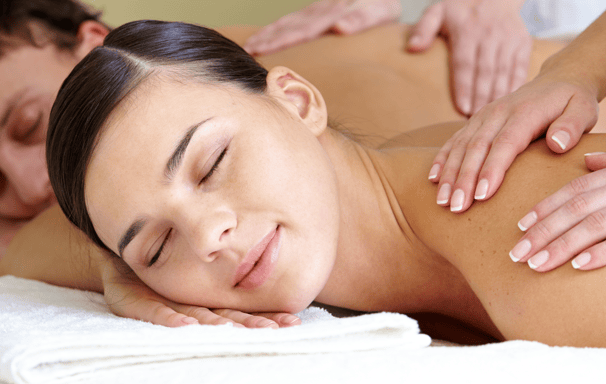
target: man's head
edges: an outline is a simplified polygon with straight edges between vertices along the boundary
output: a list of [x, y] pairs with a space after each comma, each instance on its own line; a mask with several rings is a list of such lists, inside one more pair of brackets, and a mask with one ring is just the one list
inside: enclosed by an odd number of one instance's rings
[[17, 228], [25, 221], [29, 220], [55, 201], [48, 179], [45, 161], [45, 140], [49, 113], [56, 94], [62, 82], [77, 62], [93, 48], [101, 43], [108, 31], [104, 25], [97, 21], [98, 15], [74, 0], [3, 0], [0, 8], [0, 220]]

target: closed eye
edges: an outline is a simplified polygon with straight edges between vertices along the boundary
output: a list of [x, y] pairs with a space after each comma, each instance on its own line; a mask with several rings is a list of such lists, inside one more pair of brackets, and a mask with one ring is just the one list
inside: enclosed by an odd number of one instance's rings
[[162, 254], [165, 247], [172, 233], [172, 227], [168, 232], [160, 247], [156, 253], [149, 262], [147, 266], [150, 267], [155, 263], [156, 263]]
[[227, 152], [228, 148], [227, 146], [221, 153], [218, 157], [214, 164], [207, 174], [200, 180], [200, 184], [204, 183], [205, 182], [210, 179], [210, 178], [218, 168], [221, 162], [224, 158]]

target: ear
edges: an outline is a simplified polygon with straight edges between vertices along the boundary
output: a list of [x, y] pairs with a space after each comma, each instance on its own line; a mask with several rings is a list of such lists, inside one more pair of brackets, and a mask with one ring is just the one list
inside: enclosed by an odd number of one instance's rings
[[302, 77], [293, 71], [285, 67], [278, 66], [271, 69], [268, 74], [267, 79], [268, 94], [273, 97], [291, 113], [303, 121], [315, 136], [319, 136], [326, 130], [328, 117], [325, 102], [320, 92], [310, 83]]
[[94, 48], [103, 44], [103, 41], [105, 37], [109, 32], [107, 28], [100, 23], [92, 20], [87, 20], [79, 26], [77, 37], [78, 37], [79, 43], [75, 51], [76, 56], [81, 59], [85, 56]]

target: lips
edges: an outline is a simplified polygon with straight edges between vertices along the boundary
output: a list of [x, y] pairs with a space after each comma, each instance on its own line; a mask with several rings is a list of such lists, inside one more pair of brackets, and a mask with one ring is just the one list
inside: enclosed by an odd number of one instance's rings
[[233, 282], [233, 286], [249, 290], [259, 287], [267, 280], [273, 271], [277, 261], [281, 242], [281, 227], [278, 226], [269, 233], [257, 244], [248, 251], [242, 262], [238, 267], [234, 276]]

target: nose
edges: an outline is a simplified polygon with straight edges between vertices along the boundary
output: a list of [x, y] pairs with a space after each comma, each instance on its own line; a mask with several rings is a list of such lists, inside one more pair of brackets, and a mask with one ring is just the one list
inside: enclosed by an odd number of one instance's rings
[[15, 149], [3, 148], [0, 151], [0, 164], [2, 172], [5, 176], [8, 186], [14, 190], [17, 197], [24, 206], [36, 206], [48, 200], [53, 194], [48, 175], [45, 159], [44, 143]]
[[[233, 232], [237, 225], [236, 213], [227, 208], [213, 208], [207, 209], [208, 205], [206, 204], [198, 209], [189, 209], [188, 218], [184, 230], [186, 236], [190, 247], [199, 258], [206, 262], [212, 262], [225, 250], [230, 247], [233, 236]], [[194, 210], [199, 214], [191, 214]]]

